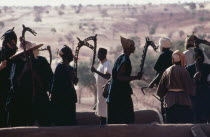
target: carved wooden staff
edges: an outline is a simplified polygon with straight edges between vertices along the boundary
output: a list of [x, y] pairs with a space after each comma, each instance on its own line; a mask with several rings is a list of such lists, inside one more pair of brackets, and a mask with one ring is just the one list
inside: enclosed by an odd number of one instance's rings
[[166, 109], [166, 105], [163, 98], [160, 98], [155, 95], [152, 96], [154, 97], [159, 101], [161, 102], [161, 113], [163, 120], [164, 123], [168, 122], [167, 121]]
[[[154, 42], [149, 39], [149, 37], [146, 37], [146, 41], [143, 52], [140, 66], [140, 73], [142, 73], [143, 72], [144, 64], [145, 61], [148, 48], [150, 45], [152, 47], [154, 51], [157, 51], [158, 47], [156, 46], [155, 46]], [[141, 90], [144, 95], [145, 95], [145, 94], [143, 89], [148, 87], [142, 87]]]
[[37, 33], [35, 31], [28, 27], [25, 27], [25, 25], [22, 25], [23, 28], [21, 40], [23, 41], [21, 41], [23, 46], [24, 52], [24, 54], [28, 62], [29, 58], [28, 52], [26, 52], [25, 39], [25, 34], [27, 31], [31, 32], [35, 37]]
[[202, 39], [198, 38], [195, 34], [194, 36], [194, 32], [192, 35], [187, 35], [188, 40], [193, 39], [194, 41], [194, 45], [196, 48], [200, 48], [199, 47], [200, 44], [204, 44], [210, 46], [210, 42], [204, 39]]
[[27, 31], [31, 32], [35, 37], [37, 33], [35, 31], [28, 27], [25, 27], [25, 25], [23, 25], [23, 28], [21, 40], [24, 51], [24, 54], [26, 58], [26, 63], [29, 63], [30, 71], [31, 69], [32, 79], [32, 84], [33, 96], [35, 96], [35, 86], [33, 73], [32, 66], [31, 57], [30, 59], [29, 54], [26, 50], [25, 39], [25, 35], [26, 31]]
[[[95, 62], [96, 53], [97, 47], [97, 34], [94, 36], [92, 36], [85, 39], [83, 41], [81, 40], [77, 37], [77, 38], [79, 42], [77, 47], [76, 48], [75, 54], [74, 57], [75, 55], [74, 63], [75, 75], [77, 78], [77, 65], [78, 61], [79, 51], [81, 48], [81, 47], [85, 46], [89, 48], [94, 51], [93, 56], [92, 67], [94, 66]], [[88, 43], [89, 40], [93, 40], [94, 42], [94, 46]]]
[[49, 63], [51, 67], [52, 59], [52, 54], [51, 47], [48, 45], [47, 47], [39, 50], [39, 51], [43, 51], [47, 50], [49, 54], [50, 59], [50, 63]]

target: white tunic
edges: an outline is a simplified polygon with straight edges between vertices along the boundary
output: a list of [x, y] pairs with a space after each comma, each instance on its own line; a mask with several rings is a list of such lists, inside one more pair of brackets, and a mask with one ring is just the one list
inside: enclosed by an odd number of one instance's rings
[[[193, 57], [194, 53], [194, 47], [189, 47], [191, 48], [187, 48], [189, 49], [183, 52], [185, 56], [186, 60], [186, 66], [187, 66], [194, 63], [195, 61]], [[204, 57], [204, 63], [209, 64], [210, 64], [210, 61], [204, 52], [203, 51]]]
[[[97, 90], [97, 100], [96, 111], [96, 115], [100, 116], [101, 117], [107, 117], [107, 107], [106, 100], [103, 96], [102, 93], [103, 95], [103, 91], [102, 86], [106, 84], [107, 82], [107, 80], [95, 73], [96, 82]], [[97, 69], [97, 71], [102, 72], [100, 73], [106, 74], [107, 72], [111, 74], [112, 70], [112, 67], [110, 62], [108, 61], [106, 61], [102, 64], [100, 63]]]

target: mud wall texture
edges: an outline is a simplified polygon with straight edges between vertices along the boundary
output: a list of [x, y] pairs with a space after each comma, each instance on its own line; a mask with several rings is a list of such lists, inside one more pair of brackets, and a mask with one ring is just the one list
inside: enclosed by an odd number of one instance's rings
[[[132, 125], [117, 125], [95, 126], [83, 126], [61, 127], [40, 127], [42, 128], [34, 127], [28, 127], [8, 128], [4, 128], [0, 129], [0, 137], [193, 137], [193, 135], [191, 131], [191, 128], [196, 125], [189, 124], [183, 125], [176, 124], [178, 125], [169, 125], [143, 124], [136, 124]], [[201, 127], [201, 128], [206, 135], [206, 136], [210, 136], [210, 125], [207, 124], [203, 125], [205, 124], [199, 126]]]
[[[146, 124], [157, 123], [161, 123], [161, 121], [160, 117], [156, 111], [152, 110], [139, 110], [141, 111], [136, 111], [135, 114], [135, 124]], [[100, 123], [100, 119], [96, 116], [94, 112], [78, 112], [77, 115], [77, 119], [78, 125], [99, 125]]]

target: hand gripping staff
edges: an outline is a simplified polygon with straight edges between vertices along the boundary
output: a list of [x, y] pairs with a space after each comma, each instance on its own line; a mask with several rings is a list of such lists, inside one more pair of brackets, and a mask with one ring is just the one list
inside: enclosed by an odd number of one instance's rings
[[[81, 47], [85, 46], [89, 48], [94, 51], [93, 56], [92, 67], [94, 66], [95, 62], [96, 55], [97, 45], [97, 33], [95, 36], [91, 36], [83, 40], [84, 41], [80, 40], [77, 36], [77, 38], [79, 42], [77, 47], [76, 48], [75, 54], [74, 57], [75, 55], [74, 63], [75, 75], [77, 78], [77, 65], [78, 61], [79, 51]], [[88, 41], [91, 41], [89, 40], [93, 40], [94, 44], [94, 46], [88, 43]]]

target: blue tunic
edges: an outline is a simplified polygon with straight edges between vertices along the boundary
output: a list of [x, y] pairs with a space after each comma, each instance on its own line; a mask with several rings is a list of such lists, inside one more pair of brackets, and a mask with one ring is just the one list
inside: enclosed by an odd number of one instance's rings
[[128, 55], [122, 54], [122, 55], [118, 57], [118, 58], [115, 62], [112, 72], [112, 79], [110, 87], [109, 94], [107, 99], [108, 107], [108, 123], [112, 124], [129, 123], [133, 123], [134, 121], [134, 116], [133, 103], [131, 98], [132, 90], [131, 85], [130, 87], [130, 82], [126, 82], [118, 80], [117, 77], [118, 74], [122, 66], [124, 65], [125, 69], [124, 76], [130, 76], [132, 71], [131, 61], [130, 60]]
[[71, 65], [66, 65], [62, 63], [59, 63], [56, 68], [54, 75], [52, 89], [52, 96], [51, 100], [54, 110], [53, 109], [53, 114], [54, 124], [60, 126], [72, 125], [76, 124], [76, 106], [77, 98], [76, 91], [72, 82], [72, 78], [70, 77], [70, 73], [73, 73], [73, 67], [69, 66]]

